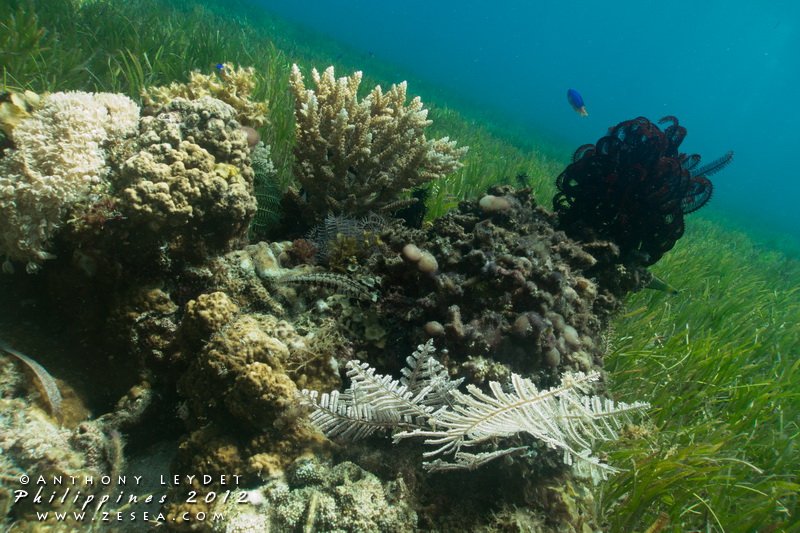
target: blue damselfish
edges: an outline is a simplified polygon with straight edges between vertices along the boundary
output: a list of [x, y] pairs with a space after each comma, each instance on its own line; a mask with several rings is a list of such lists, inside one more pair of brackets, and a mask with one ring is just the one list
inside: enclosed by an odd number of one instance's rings
[[589, 115], [587, 111], [582, 97], [578, 91], [574, 89], [570, 88], [567, 92], [567, 97], [568, 101], [572, 107], [579, 115], [585, 117]]

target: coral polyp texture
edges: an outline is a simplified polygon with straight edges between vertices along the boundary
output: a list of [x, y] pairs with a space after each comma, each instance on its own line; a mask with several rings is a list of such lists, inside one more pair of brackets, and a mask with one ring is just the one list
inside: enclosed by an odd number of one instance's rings
[[159, 238], [180, 233], [188, 238], [186, 245], [207, 245], [213, 248], [223, 247], [232, 239], [243, 238], [256, 209], [256, 201], [253, 191], [253, 178], [246, 136], [239, 128], [234, 108], [219, 100], [206, 96], [195, 100], [177, 98], [157, 110], [153, 116], [146, 116], [141, 120], [139, 143], [140, 150], [125, 161], [115, 185], [120, 191], [119, 208], [126, 217]]
[[138, 131], [139, 107], [125, 96], [105, 93], [59, 92], [43, 96], [26, 117], [7, 123], [13, 147], [5, 150], [0, 160], [0, 255], [5, 259], [4, 270], [11, 269], [11, 260], [26, 263], [28, 272], [37, 270], [44, 261], [52, 257], [50, 246], [53, 236], [65, 221], [65, 216], [73, 205], [104, 193], [107, 189], [106, 178], [110, 171], [107, 159], [111, 150]]
[[407, 101], [407, 86], [405, 82], [391, 86], [385, 93], [378, 85], [364, 98], [357, 97], [363, 74], [358, 71], [348, 77], [335, 78], [333, 66], [320, 73], [314, 68], [311, 74], [316, 89], [307, 89], [299, 68], [294, 64], [289, 79], [295, 102], [296, 135], [295, 156], [295, 174], [307, 197], [308, 207], [318, 223], [329, 213], [355, 215], [377, 212], [398, 200], [403, 192], [432, 180], [440, 178], [460, 167], [459, 159], [467, 152], [465, 147], [459, 147], [448, 138], [426, 139], [425, 130], [431, 122], [419, 96]]
[[703, 207], [712, 195], [712, 184], [708, 177], [725, 167], [732, 159], [732, 151], [708, 165], [698, 167], [700, 155], [679, 153], [680, 146], [687, 133], [674, 116], [660, 119], [659, 124], [668, 124], [663, 131], [644, 117], [622, 122], [614, 127], [595, 144], [582, 145], [574, 154], [573, 161], [558, 177], [556, 183], [558, 191], [553, 201], [561, 226], [574, 237], [583, 239], [589, 236], [609, 239], [619, 246], [625, 259], [649, 266], [656, 262], [673, 247], [684, 231], [684, 215]]

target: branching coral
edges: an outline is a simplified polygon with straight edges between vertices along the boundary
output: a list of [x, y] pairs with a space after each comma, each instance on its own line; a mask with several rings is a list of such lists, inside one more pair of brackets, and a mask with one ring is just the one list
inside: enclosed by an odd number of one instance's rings
[[458, 160], [467, 150], [447, 138], [428, 140], [423, 132], [431, 123], [419, 96], [406, 103], [407, 87], [405, 82], [393, 86], [385, 93], [378, 85], [363, 100], [357, 97], [363, 73], [335, 79], [333, 66], [320, 73], [315, 69], [311, 71], [316, 90], [306, 89], [300, 69], [294, 64], [290, 78], [290, 85], [296, 100], [295, 111], [296, 124], [295, 173], [308, 197], [308, 203], [315, 219], [320, 222], [327, 213], [358, 215], [379, 210], [399, 199], [401, 193], [428, 181], [442, 177], [460, 167]]
[[52, 257], [49, 247], [50, 241], [64, 221], [65, 216], [72, 205], [104, 191], [109, 170], [107, 163], [108, 150], [137, 131], [139, 108], [126, 96], [104, 93], [62, 92], [43, 97], [39, 107], [17, 122], [10, 133], [14, 148], [7, 150], [0, 160], [0, 255], [7, 257], [4, 270], [11, 269], [10, 259], [26, 262], [28, 271], [36, 271], [43, 261]]
[[173, 83], [168, 86], [150, 87], [144, 90], [142, 96], [144, 106], [160, 107], [167, 104], [176, 98], [184, 98], [190, 100], [195, 100], [209, 96], [227, 103], [236, 110], [236, 119], [241, 125], [256, 128], [263, 126], [267, 120], [267, 102], [254, 102], [251, 97], [256, 85], [255, 69], [251, 68], [234, 67], [231, 63], [225, 63], [218, 68], [216, 73], [206, 75], [196, 71], [190, 73], [190, 79], [188, 83]]

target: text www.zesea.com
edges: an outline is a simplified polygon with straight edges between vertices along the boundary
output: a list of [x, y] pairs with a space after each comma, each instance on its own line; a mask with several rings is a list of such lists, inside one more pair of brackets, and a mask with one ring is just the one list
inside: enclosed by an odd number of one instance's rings
[[[110, 522], [117, 522], [126, 520], [135, 521], [140, 519], [144, 521], [165, 521], [163, 514], [146, 512], [140, 513], [132, 512], [128, 513], [118, 512], [102, 512], [92, 518], [93, 521]], [[42, 522], [52, 518], [56, 521], [63, 521], [71, 519], [77, 522], [83, 522], [86, 517], [86, 513], [81, 511], [67, 512], [49, 512], [36, 512], [37, 520]], [[201, 512], [194, 514], [183, 512], [177, 519], [185, 522], [190, 521], [220, 521], [224, 520], [224, 515], [220, 513], [214, 513], [208, 514]]]

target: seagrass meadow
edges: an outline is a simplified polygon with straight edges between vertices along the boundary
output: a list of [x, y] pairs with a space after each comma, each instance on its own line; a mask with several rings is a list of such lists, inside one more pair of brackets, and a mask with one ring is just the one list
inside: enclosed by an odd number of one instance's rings
[[[602, 443], [595, 453], [619, 470], [584, 493], [567, 483], [562, 492], [579, 492], [575, 499], [594, 515], [573, 531], [705, 532], [800, 531], [800, 283], [800, 261], [775, 242], [737, 230], [713, 213], [688, 216], [685, 236], [649, 270], [675, 290], [639, 289], [624, 296], [603, 330], [593, 329], [585, 335], [601, 340], [604, 393], [616, 402], [647, 402], [651, 407], [622, 427], [618, 439]], [[210, 73], [221, 63], [254, 68], [251, 101], [268, 103], [267, 122], [259, 131], [275, 171], [270, 189], [254, 192], [260, 203], [247, 233], [252, 262], [265, 253], [257, 241], [270, 238], [281, 195], [296, 184], [295, 103], [289, 86], [293, 63], [306, 73], [333, 65], [338, 77], [364, 71], [360, 94], [379, 84], [384, 88], [407, 79], [410, 96], [419, 95], [429, 111], [430, 137], [446, 137], [469, 149], [452, 172], [427, 184], [425, 224], [411, 236], [432, 249], [445, 249], [435, 228], [452, 228], [467, 235], [473, 226], [441, 223], [447, 213], [462, 219], [478, 215], [477, 201], [493, 186], [491, 198], [512, 198], [515, 212], [528, 201], [510, 189], [528, 187], [539, 205], [550, 209], [556, 178], [568, 163], [575, 146], [564, 146], [534, 132], [512, 131], [432, 85], [410, 78], [389, 65], [238, 2], [174, 0], [0, 0], [0, 93], [80, 91], [124, 94], [140, 105], [145, 88], [187, 82], [190, 72]], [[220, 291], [198, 296], [186, 289], [186, 317], [176, 329], [174, 347], [161, 346], [158, 353], [196, 351], [209, 309], [224, 309], [227, 317], [238, 317], [239, 308]], [[536, 531], [559, 530], [542, 515], [548, 508], [530, 512], [511, 506], [487, 510], [496, 520], [481, 523], [480, 531]], [[14, 288], [5, 281], [0, 299], [0, 340], [7, 340], [29, 292], [40, 294], [33, 274], [16, 273]], [[161, 398], [176, 411], [200, 412], [210, 420], [216, 416], [190, 388], [192, 381], [213, 388], [211, 373], [186, 362], [187, 377], [175, 376], [179, 397]], [[37, 524], [17, 522], [11, 499], [17, 470], [0, 471], [0, 518], [17, 531], [36, 530]], [[187, 455], [208, 453], [202, 441], [222, 443], [217, 450], [227, 450], [223, 423], [219, 432], [197, 433], [184, 441], [175, 463], [180, 468], [195, 463]], [[70, 364], [51, 360], [40, 361], [58, 378], [90, 372], [90, 363]], [[292, 531], [336, 530], [315, 525], [312, 509], [302, 506]], [[163, 329], [172, 304], [160, 300], [131, 322], [144, 323], [161, 312]], [[300, 388], [331, 390], [342, 386], [338, 376], [327, 379], [296, 379]], [[432, 520], [409, 524], [408, 530], [452, 530], [454, 522]], [[121, 453], [126, 424], [110, 429], [111, 456]], [[342, 270], [308, 279], [318, 284], [345, 285]], [[386, 243], [418, 268], [424, 273], [423, 260], [395, 242]], [[383, 372], [399, 375], [403, 361], [371, 360]], [[444, 480], [425, 485], [425, 498], [436, 490], [456, 490], [459, 483]], [[410, 471], [415, 452], [401, 442], [398, 463]], [[410, 500], [391, 506], [391, 516], [412, 517]], [[230, 337], [244, 332], [250, 318], [231, 318]], [[98, 413], [116, 399], [111, 392], [94, 395]], [[322, 365], [318, 357], [291, 361], [299, 370]], [[0, 397], [19, 397], [24, 386], [0, 387]], [[373, 271], [389, 277], [397, 266], [380, 261]], [[353, 469], [329, 475], [346, 479], [368, 475]], [[285, 305], [265, 297], [263, 307], [275, 313]], [[299, 455], [300, 445], [287, 439], [282, 452]], [[371, 527], [349, 522], [337, 530], [368, 531]], [[425, 322], [426, 332], [442, 327], [445, 318]], [[497, 221], [499, 235], [510, 240], [510, 226]], [[302, 469], [286, 467], [299, 487]], [[206, 279], [192, 270], [187, 287]], [[155, 356], [148, 364], [157, 369], [169, 367]], [[240, 449], [259, 449], [258, 436]], [[503, 475], [514, 471], [513, 456], [508, 458]], [[482, 483], [491, 486], [492, 477], [476, 472]], [[543, 470], [561, 472], [548, 458]], [[546, 387], [559, 383], [544, 371]], [[284, 285], [307, 280], [283, 276]], [[396, 493], [415, 489], [398, 482]], [[306, 375], [297, 369], [286, 371], [293, 378]], [[508, 375], [484, 371], [496, 381]], [[103, 327], [89, 324], [84, 329], [96, 332]], [[398, 298], [397, 309], [411, 313]], [[544, 222], [525, 219], [530, 228]], [[55, 286], [61, 281], [57, 275], [47, 282]], [[49, 321], [37, 328], [46, 335]], [[153, 283], [147, 290], [167, 290]], [[273, 389], [290, 386], [278, 380]], [[372, 316], [359, 327], [370, 328]], [[319, 340], [316, 351], [329, 347]]]

